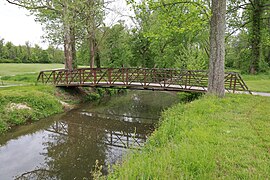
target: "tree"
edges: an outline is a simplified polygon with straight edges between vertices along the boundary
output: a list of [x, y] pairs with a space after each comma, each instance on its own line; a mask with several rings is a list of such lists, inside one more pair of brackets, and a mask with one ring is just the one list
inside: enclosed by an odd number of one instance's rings
[[[98, 61], [99, 56], [98, 51], [99, 41], [98, 37], [97, 37], [100, 32], [99, 27], [104, 24], [103, 23], [105, 13], [104, 12], [104, 1], [100, 0], [91, 0], [93, 1], [85, 0], [83, 0], [79, 1], [75, 1], [75, 5], [79, 13], [77, 17], [79, 23], [77, 23], [77, 28], [81, 35], [79, 37], [84, 46], [87, 45], [89, 49], [87, 52], [89, 53], [89, 64], [91, 68], [94, 68], [95, 64], [95, 59], [96, 57]], [[87, 44], [86, 42], [85, 40], [87, 40]], [[96, 64], [100, 64], [99, 62]]]
[[224, 72], [225, 50], [225, 26], [226, 4], [226, 0], [212, 0], [212, 8], [211, 6], [212, 13], [210, 25], [210, 60], [209, 65], [208, 86], [208, 93], [216, 95], [222, 98], [225, 94], [224, 83]]
[[133, 52], [135, 52], [134, 56], [141, 57], [140, 59], [144, 59], [142, 65], [142, 66], [153, 67], [165, 67], [170, 68], [175, 67], [185, 69], [206, 69], [208, 60], [209, 48], [209, 26], [210, 8], [208, 1], [186, 0], [165, 0], [167, 1], [160, 0], [154, 1], [150, 0], [146, 0], [141, 3], [136, 3], [136, 1], [131, 1], [136, 15], [135, 19], [139, 27], [137, 31], [135, 31], [138, 38], [136, 41], [137, 45]]
[[4, 56], [4, 39], [0, 39], [0, 58], [1, 60]]
[[58, 0], [60, 1], [54, 0], [49, 1], [45, 0], [19, 0], [21, 1], [13, 0], [5, 0], [10, 3], [18, 6], [23, 7], [31, 11], [37, 18], [37, 20], [43, 23], [48, 23], [49, 25], [51, 21], [52, 22], [54, 23], [59, 22], [61, 27], [63, 28], [63, 39], [65, 59], [65, 68], [70, 70], [73, 69], [75, 53], [75, 41], [74, 22], [72, 18], [73, 17], [75, 17], [74, 10], [73, 1], [65, 0]]
[[[248, 47], [244, 49], [251, 55], [244, 60], [249, 62], [248, 68], [244, 70], [252, 74], [256, 74], [258, 72], [263, 71], [264, 67], [261, 65], [267, 63], [267, 52], [265, 55], [264, 52], [266, 52], [270, 49], [268, 43], [267, 43], [269, 28], [267, 25], [270, 18], [268, 10], [269, 10], [270, 5], [268, 0], [230, 0], [228, 6], [227, 19], [228, 23], [229, 35], [227, 38], [231, 35], [238, 37], [243, 33], [248, 35], [246, 40], [248, 41]], [[243, 59], [239, 59], [238, 61], [243, 61]]]
[[120, 67], [125, 66], [125, 67], [129, 66], [128, 61], [131, 57], [131, 52], [129, 42], [130, 44], [130, 36], [125, 28], [122, 21], [118, 23], [120, 24], [116, 24], [107, 30], [107, 33], [105, 38], [105, 42], [106, 42], [103, 47], [103, 51], [101, 54], [103, 61], [105, 61], [107, 66], [112, 67]]

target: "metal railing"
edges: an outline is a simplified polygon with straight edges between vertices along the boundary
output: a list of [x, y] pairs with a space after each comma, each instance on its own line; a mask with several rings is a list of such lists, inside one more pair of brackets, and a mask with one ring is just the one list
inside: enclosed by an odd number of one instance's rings
[[[56, 86], [78, 86], [101, 87], [121, 87], [137, 89], [162, 90], [183, 91], [207, 92], [208, 76], [208, 72], [201, 70], [189, 70], [175, 69], [153, 68], [78, 68], [80, 69], [68, 70], [62, 69], [41, 71], [39, 75], [37, 81], [46, 84], [52, 84]], [[251, 93], [243, 80], [239, 74], [235, 72], [226, 72], [224, 75], [224, 83], [226, 91], [234, 93], [240, 91], [244, 91]]]

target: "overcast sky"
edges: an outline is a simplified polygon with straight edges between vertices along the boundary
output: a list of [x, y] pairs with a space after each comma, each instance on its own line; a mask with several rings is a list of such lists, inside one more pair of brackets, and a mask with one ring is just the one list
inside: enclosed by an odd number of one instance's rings
[[[35, 22], [33, 16], [29, 16], [29, 12], [24, 9], [8, 3], [4, 0], [0, 0], [0, 39], [4, 38], [5, 42], [10, 41], [16, 45], [24, 45], [27, 40], [33, 45], [38, 44], [45, 49], [47, 47], [47, 43], [42, 42], [45, 41], [41, 37], [43, 34], [42, 27], [39, 23]], [[125, 0], [119, 0], [114, 4], [110, 5], [110, 9], [116, 9], [120, 12], [125, 15], [130, 14], [129, 9], [125, 4]], [[127, 17], [123, 17], [120, 15], [115, 13], [110, 15], [110, 18], [106, 18], [106, 24], [109, 25], [116, 22], [121, 18], [124, 18], [130, 25], [131, 21]]]
[[42, 28], [40, 24], [35, 22], [33, 16], [27, 16], [27, 14], [29, 15], [28, 11], [22, 8], [20, 8], [14, 5], [9, 4], [4, 0], [0, 0], [0, 38], [4, 38], [5, 42], [10, 41], [14, 44], [17, 45], [21, 44], [21, 45], [25, 44], [26, 41], [29, 41], [32, 45], [37, 44], [41, 45], [43, 47], [47, 45], [43, 43], [41, 37], [43, 34]]

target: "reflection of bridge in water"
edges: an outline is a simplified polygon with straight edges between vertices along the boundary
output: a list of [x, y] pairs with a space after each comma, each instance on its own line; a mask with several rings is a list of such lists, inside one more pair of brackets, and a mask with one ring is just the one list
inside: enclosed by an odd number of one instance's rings
[[[88, 129], [90, 129], [94, 135], [96, 136], [92, 138], [95, 139], [99, 142], [96, 143], [102, 143], [106, 145], [111, 146], [122, 148], [139, 148], [143, 146], [147, 139], [149, 134], [153, 131], [154, 127], [152, 124], [144, 124], [137, 122], [120, 122], [122, 127], [124, 123], [125, 128], [121, 130], [118, 130], [122, 128], [116, 124], [113, 125], [115, 126], [110, 126], [110, 124], [106, 124], [105, 128], [103, 123], [103, 127], [100, 127], [90, 124], [83, 126], [80, 124], [73, 121], [74, 122], [66, 121], [57, 121], [52, 125], [46, 129], [46, 131], [58, 134], [64, 136], [69, 136], [73, 137], [69, 131], [70, 126], [77, 126], [77, 128], [81, 129], [83, 134], [83, 130]], [[93, 115], [95, 113], [91, 113], [93, 117]], [[102, 138], [101, 142], [100, 138]]]
[[[38, 77], [38, 81], [47, 84], [52, 84], [56, 86], [71, 87], [77, 87], [81, 86], [92, 87], [116, 87], [133, 89], [156, 90], [178, 91], [197, 92], [207, 92], [208, 76], [208, 72], [201, 70], [187, 70], [175, 69], [153, 68], [78, 68], [80, 69], [68, 70], [62, 69], [41, 71]], [[224, 75], [224, 82], [225, 88], [227, 92], [231, 92], [244, 91], [250, 93], [248, 88], [239, 74], [235, 72], [226, 72]]]

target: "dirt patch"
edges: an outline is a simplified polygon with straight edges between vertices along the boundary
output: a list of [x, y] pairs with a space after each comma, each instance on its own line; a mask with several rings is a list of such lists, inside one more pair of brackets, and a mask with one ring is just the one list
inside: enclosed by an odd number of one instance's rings
[[32, 108], [28, 106], [26, 105], [28, 104], [18, 103], [11, 103], [7, 106], [7, 110], [9, 111], [20, 110], [31, 110]]
[[70, 104], [63, 101], [59, 101], [61, 104], [64, 110], [64, 111], [68, 111], [76, 107], [75, 106], [75, 105]]

